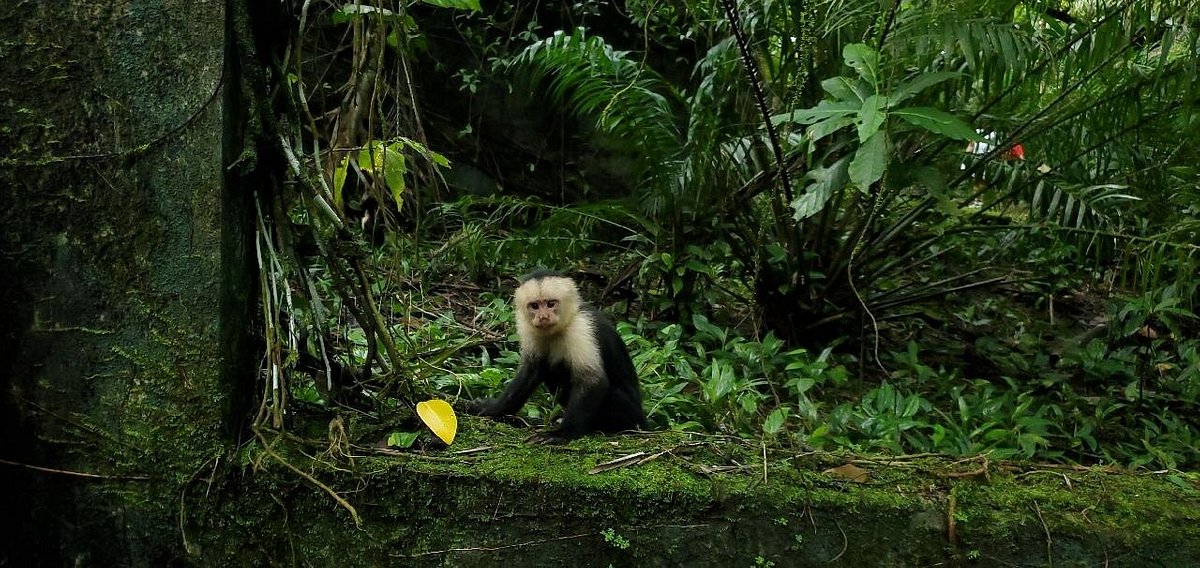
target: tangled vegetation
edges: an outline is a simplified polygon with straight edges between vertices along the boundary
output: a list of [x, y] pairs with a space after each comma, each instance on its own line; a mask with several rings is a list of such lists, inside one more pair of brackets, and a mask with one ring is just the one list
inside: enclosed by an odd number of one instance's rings
[[[312, 414], [361, 412], [384, 424], [402, 424], [419, 398], [487, 395], [510, 377], [517, 361], [508, 300], [513, 276], [543, 265], [573, 272], [617, 319], [641, 374], [648, 413], [655, 427], [730, 433], [784, 446], [897, 453], [929, 452], [1167, 468], [1195, 468], [1200, 459], [1200, 220], [1197, 2], [989, 0], [878, 3], [849, 0], [525, 3], [484, 7], [470, 0], [372, 1], [291, 3], [288, 50], [274, 55], [281, 83], [278, 149], [289, 168], [282, 190], [259, 196], [259, 249], [266, 339], [259, 428], [284, 429]], [[525, 408], [530, 422], [550, 419], [548, 397]]]

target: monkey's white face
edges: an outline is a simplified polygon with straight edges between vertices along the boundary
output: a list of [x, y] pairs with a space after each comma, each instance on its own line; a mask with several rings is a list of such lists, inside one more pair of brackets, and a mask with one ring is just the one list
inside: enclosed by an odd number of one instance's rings
[[571, 278], [548, 276], [540, 279], [526, 281], [516, 290], [514, 307], [517, 315], [516, 320], [522, 356], [547, 360], [552, 363], [565, 362], [576, 370], [582, 369], [599, 370], [602, 366], [600, 351], [595, 336], [595, 325], [589, 312], [583, 309], [576, 284]]
[[541, 332], [551, 332], [559, 322], [558, 308], [559, 302], [557, 299], [545, 299], [545, 300], [529, 302], [525, 309], [528, 311], [528, 317], [533, 327]]
[[515, 302], [518, 313], [518, 328], [527, 327], [532, 334], [544, 337], [556, 335], [566, 328], [578, 309], [578, 292], [572, 280], [558, 277], [549, 277], [538, 280], [527, 281], [518, 288], [515, 295]]

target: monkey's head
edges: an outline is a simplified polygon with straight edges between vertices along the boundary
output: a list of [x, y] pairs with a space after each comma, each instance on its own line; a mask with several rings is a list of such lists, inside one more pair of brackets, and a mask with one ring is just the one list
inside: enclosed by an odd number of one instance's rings
[[518, 287], [515, 294], [515, 309], [517, 313], [518, 333], [522, 339], [539, 337], [545, 338], [557, 335], [567, 328], [578, 312], [580, 301], [578, 290], [573, 280], [555, 273], [535, 273]]

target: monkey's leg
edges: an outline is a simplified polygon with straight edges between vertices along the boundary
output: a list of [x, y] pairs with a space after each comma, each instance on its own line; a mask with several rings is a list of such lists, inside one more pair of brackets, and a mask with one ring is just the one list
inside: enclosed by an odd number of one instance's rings
[[[603, 404], [604, 408], [603, 412], [596, 415], [594, 425], [597, 430], [608, 433], [637, 429], [642, 429], [646, 427], [646, 418], [638, 392], [629, 388], [618, 388], [610, 385], [608, 396]], [[634, 389], [638, 388], [634, 385]]]

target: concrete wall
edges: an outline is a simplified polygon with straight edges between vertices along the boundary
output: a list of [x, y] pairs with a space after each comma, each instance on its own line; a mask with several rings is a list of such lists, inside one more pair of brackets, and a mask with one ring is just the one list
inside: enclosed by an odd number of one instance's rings
[[245, 321], [221, 320], [221, 309], [248, 297], [231, 294], [222, 272], [245, 273], [244, 232], [222, 231], [233, 210], [224, 192], [222, 158], [226, 20], [224, 0], [13, 1], [0, 5], [0, 284], [0, 455], [0, 507], [13, 530], [0, 540], [0, 564], [164, 565], [183, 552], [175, 518], [180, 488], [225, 449], [232, 421], [231, 395], [241, 387], [228, 361], [230, 339], [245, 335]]

